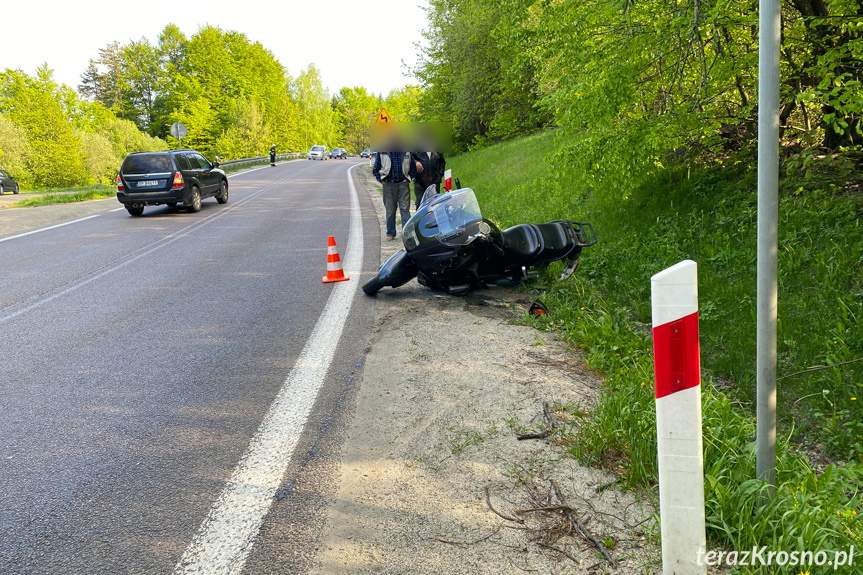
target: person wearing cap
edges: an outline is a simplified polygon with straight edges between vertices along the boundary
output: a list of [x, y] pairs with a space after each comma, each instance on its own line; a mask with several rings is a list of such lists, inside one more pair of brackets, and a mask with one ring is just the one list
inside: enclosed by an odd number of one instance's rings
[[273, 144], [270, 149], [270, 158], [271, 166], [275, 167], [276, 163], [276, 146], [277, 145]]

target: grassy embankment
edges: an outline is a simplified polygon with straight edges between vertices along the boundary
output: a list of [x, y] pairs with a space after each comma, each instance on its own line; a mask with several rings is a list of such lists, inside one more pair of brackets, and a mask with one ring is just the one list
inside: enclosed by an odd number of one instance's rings
[[[560, 437], [579, 461], [616, 470], [625, 486], [652, 489], [656, 480], [655, 414], [650, 326], [650, 275], [686, 258], [698, 261], [702, 360], [706, 511], [711, 546], [742, 550], [757, 544], [776, 550], [831, 550], [863, 545], [863, 499], [860, 494], [863, 453], [863, 363], [840, 364], [863, 356], [863, 197], [858, 189], [842, 189], [847, 178], [782, 179], [780, 195], [779, 377], [779, 394], [778, 487], [776, 496], [766, 508], [756, 505], [762, 484], [755, 480], [754, 411], [756, 264], [756, 182], [754, 166], [671, 170], [624, 193], [588, 193], [575, 177], [555, 179], [550, 152], [556, 149], [555, 134], [543, 133], [449, 159], [448, 165], [465, 186], [475, 188], [485, 215], [503, 226], [563, 218], [593, 222], [600, 243], [584, 251], [578, 273], [566, 283], [553, 283], [554, 265], [535, 286], [552, 313], [545, 319], [533, 320], [538, 328], [555, 330], [583, 351], [586, 363], [605, 378], [605, 390], [595, 406], [569, 406], [576, 423]], [[817, 365], [837, 365], [821, 371], [790, 375]], [[800, 573], [800, 569], [773, 567], [769, 573]]]

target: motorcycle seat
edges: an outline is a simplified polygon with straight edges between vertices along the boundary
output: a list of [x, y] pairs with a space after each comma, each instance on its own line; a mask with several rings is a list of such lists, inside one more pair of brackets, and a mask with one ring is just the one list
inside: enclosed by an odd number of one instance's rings
[[544, 250], [542, 254], [543, 260], [552, 261], [560, 259], [569, 254], [573, 249], [573, 239], [567, 233], [567, 229], [559, 222], [549, 222], [551, 223], [542, 224], [535, 226], [541, 238]]
[[535, 225], [527, 224], [520, 224], [507, 229], [502, 232], [504, 240], [504, 250], [509, 254], [520, 264], [529, 261], [544, 248], [542, 236]]

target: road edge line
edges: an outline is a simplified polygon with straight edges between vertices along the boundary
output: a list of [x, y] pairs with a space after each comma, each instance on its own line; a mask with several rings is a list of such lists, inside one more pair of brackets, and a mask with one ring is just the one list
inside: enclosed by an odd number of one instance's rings
[[[290, 372], [226, 485], [174, 569], [174, 575], [209, 574], [239, 574], [243, 568], [259, 531], [282, 483], [297, 444], [325, 379], [339, 342], [357, 290], [356, 282], [340, 282], [335, 284], [322, 312], [294, 367]], [[347, 170], [350, 195], [350, 226], [346, 248], [345, 269], [362, 270], [364, 242], [359, 198], [350, 173], [358, 163]]]

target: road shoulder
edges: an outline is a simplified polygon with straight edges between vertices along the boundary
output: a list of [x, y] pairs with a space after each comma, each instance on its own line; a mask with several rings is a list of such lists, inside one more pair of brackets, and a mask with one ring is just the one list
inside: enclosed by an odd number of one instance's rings
[[[631, 493], [599, 488], [615, 480], [603, 471], [582, 467], [547, 440], [516, 440], [516, 431], [543, 427], [543, 405], [590, 404], [600, 384], [594, 375], [584, 371], [564, 344], [527, 326], [512, 323], [530, 304], [529, 296], [505, 289], [483, 290], [462, 298], [438, 294], [412, 282], [396, 290], [385, 288], [376, 297], [372, 338], [340, 469], [340, 486], [331, 503], [314, 574], [383, 573], [393, 574], [462, 573], [582, 572], [592, 566], [605, 567], [605, 561], [585, 538], [575, 534], [561, 511], [514, 511], [559, 505], [552, 483], [557, 485], [588, 531], [599, 538], [608, 536], [617, 542], [612, 554], [623, 564], [615, 573], [643, 573], [648, 558], [641, 529], [631, 527], [648, 518], [653, 511]], [[379, 189], [365, 168], [357, 172], [383, 221]], [[382, 259], [402, 246], [398, 242], [382, 242]]]

